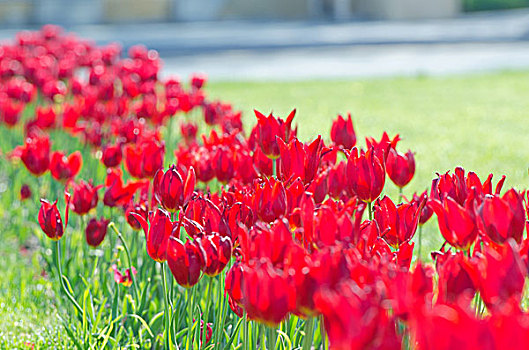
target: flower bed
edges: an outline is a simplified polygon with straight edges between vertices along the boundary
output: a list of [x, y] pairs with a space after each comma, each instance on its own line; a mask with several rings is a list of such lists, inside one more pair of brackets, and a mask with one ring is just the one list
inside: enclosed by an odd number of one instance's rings
[[[406, 197], [402, 193], [415, 174], [414, 152], [399, 152], [399, 136], [368, 137], [363, 147], [358, 146], [351, 117], [337, 116], [328, 141], [320, 136], [305, 143], [297, 139], [296, 110], [284, 118], [255, 111], [256, 123], [252, 130], [245, 130], [240, 114], [228, 103], [210, 100], [203, 89], [207, 78], [196, 74], [187, 85], [176, 79], [159, 79], [161, 63], [157, 53], [136, 45], [124, 59], [118, 44], [99, 47], [62, 32], [60, 28], [45, 25], [40, 31], [19, 33], [15, 42], [0, 47], [0, 115], [12, 147], [3, 151], [14, 169], [24, 167], [24, 183], [10, 189], [35, 212], [44, 268], [60, 290], [66, 329], [73, 343], [101, 348], [136, 344], [143, 348], [287, 348], [377, 349], [521, 348], [529, 342], [529, 315], [525, 309], [524, 285], [527, 273], [529, 245], [526, 233], [527, 193], [511, 189], [502, 192], [505, 176], [494, 182], [460, 168], [435, 177], [428, 192]], [[431, 254], [433, 264], [422, 259], [421, 228], [435, 213], [445, 245]], [[392, 199], [382, 195], [385, 186], [398, 186], [401, 196]]]

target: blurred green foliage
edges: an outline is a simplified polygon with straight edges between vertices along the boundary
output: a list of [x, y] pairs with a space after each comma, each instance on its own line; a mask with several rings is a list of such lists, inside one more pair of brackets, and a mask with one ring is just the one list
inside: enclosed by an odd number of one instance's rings
[[485, 11], [505, 9], [521, 8], [525, 7], [529, 7], [529, 0], [463, 0], [463, 7], [464, 11], [468, 12], [479, 11]]

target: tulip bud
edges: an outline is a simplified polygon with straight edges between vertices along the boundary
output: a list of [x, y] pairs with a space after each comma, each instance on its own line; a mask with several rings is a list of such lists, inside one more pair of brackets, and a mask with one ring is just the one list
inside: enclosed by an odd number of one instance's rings
[[99, 220], [93, 218], [88, 222], [85, 231], [86, 240], [89, 246], [95, 247], [99, 246], [105, 238], [107, 231], [107, 227], [110, 221], [103, 218]]
[[386, 167], [387, 173], [390, 179], [400, 188], [404, 187], [410, 182], [414, 175], [415, 171], [415, 162], [413, 153], [409, 151], [405, 154], [399, 153], [394, 149], [390, 147], [389, 152], [386, 161]]
[[27, 184], [23, 184], [20, 190], [20, 198], [22, 201], [27, 199], [31, 197], [32, 193], [30, 188]]
[[103, 146], [102, 155], [102, 161], [104, 165], [108, 168], [114, 167], [118, 167], [122, 160], [122, 147], [120, 143], [116, 143], [115, 145], [108, 145], [104, 147]]
[[340, 114], [338, 117], [333, 123], [331, 129], [331, 139], [336, 145], [341, 146], [346, 149], [349, 149], [355, 146], [356, 142], [356, 137], [350, 113], [349, 112], [347, 122]]

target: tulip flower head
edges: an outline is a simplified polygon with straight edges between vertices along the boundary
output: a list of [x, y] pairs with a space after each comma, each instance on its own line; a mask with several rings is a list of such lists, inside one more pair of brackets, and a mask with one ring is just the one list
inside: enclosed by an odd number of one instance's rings
[[88, 245], [95, 247], [99, 246], [103, 241], [107, 233], [107, 228], [110, 221], [103, 218], [99, 220], [92, 218], [88, 223], [85, 230], [85, 235]]
[[374, 210], [375, 219], [382, 232], [383, 237], [389, 245], [395, 248], [398, 248], [400, 244], [410, 241], [413, 237], [416, 231], [424, 202], [402, 203], [396, 206], [389, 197], [385, 196], [382, 200], [378, 199], [375, 201]]
[[46, 235], [52, 240], [57, 241], [62, 238], [63, 235], [68, 223], [69, 206], [70, 194], [67, 192], [65, 192], [65, 199], [66, 203], [65, 208], [65, 217], [64, 226], [61, 215], [57, 207], [57, 199], [55, 202], [51, 203], [44, 199], [41, 199], [41, 207], [38, 214], [38, 221], [41, 228]]
[[107, 168], [118, 167], [122, 160], [122, 147], [120, 143], [119, 142], [114, 145], [108, 145], [102, 148], [102, 162]]
[[124, 151], [125, 157], [125, 166], [130, 175], [136, 178], [142, 179], [143, 178], [153, 178], [157, 171], [163, 167], [164, 156], [165, 152], [165, 146], [164, 142], [159, 142], [152, 138], [148, 139], [146, 138], [134, 145], [130, 144], [126, 146]]
[[32, 193], [30, 188], [27, 184], [23, 184], [21, 187], [20, 192], [20, 199], [23, 201], [31, 197]]
[[291, 125], [296, 112], [295, 108], [289, 115], [285, 121], [272, 115], [266, 116], [256, 110], [254, 111], [258, 121], [258, 132], [257, 137], [259, 145], [266, 156], [272, 159], [278, 158], [280, 154], [280, 150], [276, 138], [277, 137], [286, 142], [287, 142], [296, 134], [296, 130], [292, 130]]
[[170, 212], [174, 212], [185, 206], [189, 201], [193, 193], [195, 187], [196, 179], [195, 173], [192, 167], [187, 171], [187, 175], [184, 179], [180, 171], [177, 170], [175, 164], [168, 169], [165, 173], [162, 169], [158, 170], [153, 181], [154, 191], [154, 195], [156, 199], [164, 208]]
[[39, 136], [28, 137], [25, 142], [24, 146], [17, 146], [12, 153], [12, 158], [20, 158], [28, 170], [33, 174], [37, 176], [44, 174], [49, 168], [50, 162], [50, 144], [49, 135]]
[[73, 211], [79, 215], [83, 215], [87, 214], [90, 210], [96, 207], [98, 202], [98, 195], [97, 191], [103, 186], [101, 185], [97, 186], [93, 186], [91, 181], [87, 183], [83, 179], [77, 184], [73, 184], [73, 194], [70, 206]]
[[59, 181], [68, 181], [74, 178], [79, 172], [81, 168], [83, 162], [81, 153], [78, 151], [73, 152], [71, 155], [67, 156], [61, 152], [58, 151], [53, 153], [51, 157], [50, 168], [51, 173], [54, 178]]
[[165, 209], [158, 208], [155, 213], [149, 213], [148, 223], [140, 213], [132, 213], [132, 214], [140, 224], [145, 234], [147, 245], [147, 251], [150, 257], [155, 261], [160, 263], [167, 260], [167, 248], [169, 239], [174, 229], [178, 227], [176, 222], [172, 222], [169, 214]]
[[405, 154], [398, 152], [393, 148], [390, 148], [387, 156], [386, 163], [386, 170], [389, 177], [399, 188], [403, 188], [405, 186], [411, 181], [414, 175], [415, 171], [415, 162], [413, 153], [409, 151]]
[[507, 239], [512, 238], [520, 245], [525, 225], [525, 213], [523, 203], [523, 199], [520, 193], [513, 189], [509, 189], [501, 198], [499, 195], [487, 195], [480, 206], [477, 211], [478, 225], [480, 231], [497, 244], [503, 244]]
[[359, 153], [357, 148], [353, 148], [348, 158], [346, 170], [348, 180], [348, 189], [351, 194], [356, 196], [361, 200], [368, 203], [373, 202], [381, 193], [384, 187], [385, 181], [385, 169], [384, 162], [375, 155], [375, 150], [373, 147], [366, 152]]
[[353, 124], [350, 112], [346, 121], [342, 116], [343, 115], [338, 115], [338, 117], [333, 123], [331, 129], [331, 139], [333, 143], [346, 149], [350, 149], [355, 146], [356, 142], [356, 135], [353, 126]]
[[195, 285], [199, 281], [203, 267], [206, 264], [207, 258], [201, 246], [195, 242], [197, 241], [189, 240], [184, 243], [179, 239], [173, 236], [169, 239], [167, 251], [167, 257], [168, 265], [174, 277], [179, 285], [185, 288], [189, 288]]
[[196, 238], [197, 245], [201, 246], [206, 258], [205, 263], [203, 267], [203, 271], [207, 276], [214, 277], [221, 273], [228, 263], [231, 258], [232, 250], [232, 243], [230, 237], [222, 237], [217, 234]]
[[465, 251], [469, 249], [476, 239], [478, 232], [475, 220], [475, 215], [473, 209], [469, 207], [463, 207], [450, 197], [446, 197], [442, 202], [438, 200], [433, 200], [431, 203], [438, 218], [439, 229], [444, 238], [449, 244], [458, 249]]

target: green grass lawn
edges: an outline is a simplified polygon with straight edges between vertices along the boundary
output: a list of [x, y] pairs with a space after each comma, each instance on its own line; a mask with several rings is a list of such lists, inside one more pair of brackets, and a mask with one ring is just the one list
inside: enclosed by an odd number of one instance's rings
[[[516, 186], [519, 190], [527, 187], [529, 158], [529, 124], [526, 120], [529, 112], [529, 72], [507, 72], [493, 74], [436, 78], [423, 77], [349, 81], [271, 82], [255, 83], [208, 83], [208, 93], [222, 100], [232, 102], [236, 108], [243, 110], [247, 126], [256, 122], [251, 109], [267, 112], [272, 111], [284, 117], [294, 107], [299, 111], [295, 119], [299, 127], [298, 136], [305, 142], [321, 133], [327, 141], [332, 121], [338, 113], [352, 113], [360, 145], [364, 145], [364, 136], [380, 137], [384, 130], [391, 135], [399, 133], [403, 139], [398, 148], [402, 151], [410, 149], [416, 152], [417, 173], [405, 194], [428, 189], [436, 172], [444, 172], [459, 165], [468, 170], [475, 170], [483, 179], [492, 171], [498, 180], [502, 174], [507, 175], [506, 187]], [[39, 345], [64, 343], [66, 338], [56, 311], [58, 307], [54, 296], [56, 283], [40, 275], [40, 249], [32, 247], [31, 239], [37, 226], [25, 225], [25, 220], [36, 220], [37, 207], [27, 211], [17, 201], [10, 207], [0, 204], [0, 217], [5, 223], [1, 231], [0, 266], [3, 272], [0, 276], [0, 348], [24, 348], [26, 341]], [[437, 249], [442, 242], [434, 218], [425, 229], [425, 248]], [[7, 180], [0, 169], [0, 196], [8, 195]], [[395, 196], [397, 190], [388, 182], [387, 192]], [[29, 247], [23, 255], [19, 249], [22, 244]], [[36, 199], [31, 203], [23, 204], [39, 206]]]

